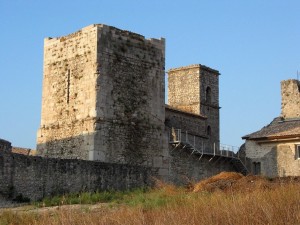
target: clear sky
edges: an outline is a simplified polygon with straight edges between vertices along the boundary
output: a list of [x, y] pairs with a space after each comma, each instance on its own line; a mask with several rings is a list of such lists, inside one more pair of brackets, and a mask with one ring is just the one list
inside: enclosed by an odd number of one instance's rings
[[0, 0], [0, 66], [0, 138], [8, 140], [15, 146], [35, 148], [36, 138], [36, 132], [40, 124], [43, 54], [43, 38], [48, 37], [64, 36], [91, 24], [102, 23], [141, 34], [148, 38], [152, 37], [157, 38], [162, 37], [166, 38], [166, 69], [200, 63], [220, 71], [221, 139], [221, 143], [238, 146], [242, 143], [241, 136], [259, 129], [268, 124], [275, 117], [280, 115], [280, 80], [296, 78], [296, 71], [300, 69], [300, 0], [253, 0], [249, 1], [239, 0], [184, 0], [180, 1], [176, 0], [105, 0], [53, 0], [49, 1], [29, 0]]

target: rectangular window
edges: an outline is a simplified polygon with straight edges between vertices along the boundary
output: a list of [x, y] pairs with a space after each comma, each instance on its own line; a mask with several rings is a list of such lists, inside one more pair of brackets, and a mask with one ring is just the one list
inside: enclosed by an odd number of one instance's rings
[[260, 175], [261, 173], [261, 163], [259, 162], [253, 162], [253, 171], [254, 175]]
[[296, 145], [296, 153], [295, 151], [296, 155], [296, 159], [300, 159], [300, 145]]

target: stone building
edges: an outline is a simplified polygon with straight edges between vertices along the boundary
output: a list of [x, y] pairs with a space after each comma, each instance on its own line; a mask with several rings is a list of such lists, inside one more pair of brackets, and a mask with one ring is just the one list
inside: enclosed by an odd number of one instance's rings
[[[190, 118], [194, 118], [197, 114], [199, 119], [202, 118], [201, 122], [196, 122], [197, 120], [191, 119], [192, 123], [197, 126], [194, 130], [191, 123], [188, 127], [184, 127], [184, 123], [179, 125], [184, 130], [190, 130], [190, 133], [202, 138], [206, 146], [211, 148], [214, 144], [219, 146], [220, 137], [219, 120], [219, 75], [220, 75], [219, 71], [215, 70], [199, 64], [168, 70], [168, 102], [169, 106], [179, 111], [190, 114]], [[166, 116], [167, 120], [171, 120], [169, 114], [170, 108], [166, 107]], [[178, 123], [181, 120], [175, 119]]]
[[153, 177], [178, 184], [183, 184], [211, 176], [223, 171], [232, 171], [245, 172], [243, 164], [233, 152], [220, 150], [219, 135], [219, 72], [203, 65], [198, 64], [169, 70], [169, 105], [165, 105], [165, 39], [148, 39], [138, 34], [105, 25], [95, 24], [84, 28], [72, 34], [56, 38], [46, 38], [44, 45], [44, 57], [41, 123], [37, 136], [37, 155], [33, 156], [31, 151], [19, 148], [12, 148], [10, 143], [0, 139], [0, 194], [11, 199], [26, 199], [37, 200], [48, 196], [86, 191], [109, 190], [122, 190], [153, 185]]
[[[219, 72], [203, 65], [198, 64], [169, 70], [169, 105], [165, 105], [165, 39], [148, 39], [138, 34], [105, 25], [96, 24], [86, 27], [73, 34], [56, 38], [46, 38], [44, 48], [44, 70], [41, 125], [37, 137], [37, 154], [46, 157], [89, 160], [113, 163], [133, 164], [159, 168], [158, 174], [165, 179], [178, 182], [183, 176], [195, 179], [200, 179], [214, 174], [224, 170], [235, 170], [231, 163], [226, 161], [211, 166], [211, 156], [205, 156], [199, 161], [199, 156], [178, 155], [173, 151], [174, 143], [170, 138], [173, 129], [180, 137], [184, 135], [185, 143], [193, 142], [194, 153], [204, 152], [212, 154], [220, 153], [219, 144]], [[177, 149], [186, 147], [177, 145]], [[183, 140], [176, 140], [178, 145]]]
[[268, 125], [258, 131], [242, 137], [242, 138], [246, 140], [244, 148], [245, 148], [246, 157], [250, 159], [248, 166], [249, 171], [255, 174], [261, 174], [269, 177], [284, 176], [300, 176], [300, 82], [297, 80], [286, 80], [281, 82], [282, 111], [280, 116], [276, 118]]
[[152, 165], [152, 159], [159, 155], [163, 155], [166, 148], [166, 142], [163, 138], [165, 113], [164, 108], [164, 75], [165, 39], [146, 39], [141, 35], [104, 25], [91, 25], [75, 33], [59, 38], [45, 38], [44, 53], [44, 69], [41, 126], [38, 133], [37, 146], [38, 154], [42, 156], [65, 158], [72, 158], [88, 160], [98, 160], [104, 162], [113, 162], [135, 164]]

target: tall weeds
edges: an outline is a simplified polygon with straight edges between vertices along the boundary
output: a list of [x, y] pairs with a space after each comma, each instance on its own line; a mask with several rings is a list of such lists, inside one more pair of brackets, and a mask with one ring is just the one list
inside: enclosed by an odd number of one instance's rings
[[2, 212], [0, 216], [0, 224], [5, 225], [14, 224], [18, 225], [37, 224], [41, 225], [68, 224], [76, 225], [91, 224], [115, 225], [119, 224], [126, 225], [161, 225], [165, 224], [176, 225], [197, 225], [201, 224], [210, 225], [241, 225], [252, 225], [269, 224], [273, 225], [300, 224], [300, 184], [289, 184], [279, 185], [271, 189], [264, 189], [264, 188], [249, 192], [244, 192], [226, 191], [228, 192], [217, 191], [212, 193], [208, 192], [202, 192], [194, 193], [184, 190], [168, 186], [146, 192], [140, 191], [122, 197], [119, 203], [109, 207], [106, 206], [96, 209], [86, 205], [76, 209], [71, 209], [60, 207], [52, 211], [38, 212], [27, 212], [17, 213], [11, 210]]

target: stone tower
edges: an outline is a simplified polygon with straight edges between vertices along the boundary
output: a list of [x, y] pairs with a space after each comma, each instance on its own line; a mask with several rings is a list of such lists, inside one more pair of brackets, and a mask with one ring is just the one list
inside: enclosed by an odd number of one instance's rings
[[56, 38], [46, 38], [44, 45], [44, 68], [41, 125], [37, 137], [37, 153], [42, 156], [65, 158], [76, 158], [88, 160], [97, 160], [105, 162], [114, 162], [151, 165], [153, 157], [161, 154], [166, 144], [163, 139], [165, 113], [164, 108], [164, 85], [165, 39], [146, 39], [141, 35], [104, 25], [97, 24], [86, 27], [73, 34]]
[[281, 112], [282, 116], [284, 119], [295, 118], [299, 118], [300, 116], [300, 81], [291, 79], [289, 80], [285, 80], [281, 82], [281, 96], [282, 100], [281, 107]]
[[218, 71], [202, 65], [198, 64], [172, 69], [168, 71], [168, 104], [172, 107], [191, 113], [207, 117], [205, 131], [210, 143], [214, 143], [219, 144], [219, 108], [219, 77], [220, 73]]

